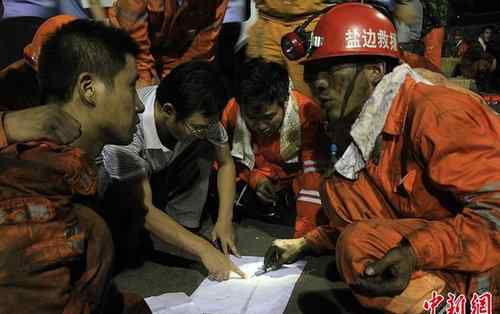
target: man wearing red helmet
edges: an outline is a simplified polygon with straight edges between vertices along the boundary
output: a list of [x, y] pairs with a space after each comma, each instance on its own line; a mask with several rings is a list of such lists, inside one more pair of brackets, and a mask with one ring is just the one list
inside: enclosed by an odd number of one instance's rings
[[443, 299], [461, 296], [473, 304], [480, 298], [489, 304], [495, 313], [500, 309], [500, 141], [500, 124], [495, 113], [469, 94], [441, 85], [434, 85], [405, 64], [399, 66], [394, 27], [388, 19], [370, 6], [357, 3], [337, 5], [321, 18], [314, 32], [312, 42], [315, 47], [305, 64], [305, 78], [328, 116], [331, 138], [339, 153], [332, 167], [332, 175], [325, 179], [321, 192], [322, 202], [331, 224], [316, 229], [302, 238], [291, 240], [276, 240], [267, 255], [265, 266], [275, 267], [295, 259], [308, 251], [322, 252], [335, 250], [338, 270], [363, 306], [391, 313], [419, 313], [431, 309], [428, 300], [439, 294], [444, 296], [439, 303], [442, 309], [449, 303]]

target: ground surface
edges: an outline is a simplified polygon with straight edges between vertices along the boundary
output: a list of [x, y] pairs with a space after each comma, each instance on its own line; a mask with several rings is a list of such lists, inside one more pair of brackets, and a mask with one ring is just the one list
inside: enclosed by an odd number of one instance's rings
[[[352, 313], [360, 314], [369, 312], [360, 308], [346, 285], [341, 282], [337, 273], [333, 256], [325, 256], [321, 257], [310, 257], [304, 272], [297, 283], [285, 312], [289, 314]], [[149, 260], [140, 268], [123, 272], [115, 278], [119, 287], [125, 290], [137, 293], [145, 297], [162, 294], [168, 292], [184, 292], [189, 295], [196, 289], [207, 275], [201, 264], [184, 259], [165, 255]], [[265, 223], [254, 220], [246, 219], [237, 225], [238, 246], [242, 255], [263, 256], [273, 239], [290, 237], [294, 230], [290, 227]]]

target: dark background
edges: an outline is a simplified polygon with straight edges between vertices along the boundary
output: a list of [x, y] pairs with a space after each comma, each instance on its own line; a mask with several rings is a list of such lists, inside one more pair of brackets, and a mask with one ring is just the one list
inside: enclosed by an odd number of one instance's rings
[[496, 0], [450, 0], [450, 25], [466, 25], [481, 24], [492, 23], [492, 24], [500, 22], [500, 1]]

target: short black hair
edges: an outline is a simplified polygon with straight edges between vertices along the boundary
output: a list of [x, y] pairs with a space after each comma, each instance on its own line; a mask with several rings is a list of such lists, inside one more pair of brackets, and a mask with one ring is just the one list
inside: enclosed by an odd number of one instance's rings
[[138, 44], [127, 33], [122, 30], [108, 26], [101, 22], [80, 19], [69, 23], [63, 26], [50, 37], [43, 46], [40, 55], [38, 77], [44, 100], [51, 100], [64, 103], [70, 99], [79, 75], [84, 72], [93, 73], [113, 88], [114, 77], [126, 66], [126, 55], [138, 56], [139, 50]]
[[241, 69], [235, 98], [243, 112], [261, 112], [265, 107], [275, 103], [282, 105], [286, 102], [289, 96], [289, 89], [290, 79], [287, 70], [280, 64], [273, 62], [266, 61], [261, 58], [254, 58], [245, 63]]
[[162, 80], [157, 89], [156, 94], [156, 98], [161, 105], [168, 103], [172, 104], [176, 111], [176, 120], [182, 121], [188, 118], [193, 114], [198, 112], [208, 117], [221, 114], [227, 100], [225, 89], [220, 75], [212, 63], [196, 60], [198, 61], [190, 61], [177, 66]]
[[483, 26], [481, 29], [479, 34], [481, 35], [482, 34], [487, 30], [491, 30], [493, 33], [495, 30], [495, 26], [491, 25], [485, 25], [487, 26]]

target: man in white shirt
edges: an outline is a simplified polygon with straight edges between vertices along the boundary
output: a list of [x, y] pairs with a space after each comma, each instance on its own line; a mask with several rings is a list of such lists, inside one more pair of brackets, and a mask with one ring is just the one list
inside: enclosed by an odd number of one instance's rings
[[[220, 280], [228, 279], [230, 270], [245, 276], [230, 260], [227, 255], [231, 252], [237, 256], [232, 221], [235, 184], [235, 172], [234, 163], [231, 157], [226, 133], [219, 121], [219, 116], [225, 102], [220, 90], [222, 85], [211, 65], [205, 62], [193, 61], [176, 67], [158, 86], [147, 87], [137, 91], [146, 108], [132, 143], [127, 146], [106, 146], [102, 153], [105, 169], [111, 180], [109, 187], [116, 191], [128, 209], [135, 212], [132, 224], [139, 223], [160, 240], [198, 257], [209, 271], [211, 279]], [[219, 215], [212, 234], [212, 240], [219, 240], [226, 257], [210, 243], [189, 230], [199, 227], [201, 216], [208, 191], [208, 182], [215, 155], [218, 166]], [[118, 223], [120, 232], [124, 232], [124, 221], [105, 213], [112, 225]], [[122, 237], [115, 236], [115, 241], [124, 241]], [[130, 238], [130, 232], [125, 231], [126, 238]], [[123, 208], [119, 208], [119, 215], [123, 215]], [[110, 202], [120, 202], [115, 198]]]

